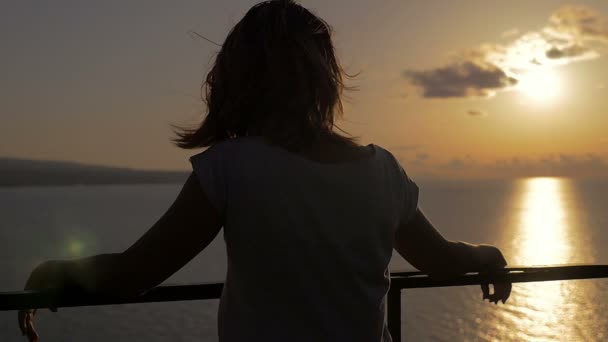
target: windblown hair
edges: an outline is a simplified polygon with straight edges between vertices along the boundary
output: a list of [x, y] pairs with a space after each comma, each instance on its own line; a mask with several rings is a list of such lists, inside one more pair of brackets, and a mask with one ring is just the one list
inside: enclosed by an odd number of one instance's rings
[[202, 97], [207, 106], [207, 114], [197, 129], [178, 129], [175, 141], [180, 148], [191, 148], [206, 147], [225, 139], [251, 135], [262, 136], [271, 143], [277, 144], [296, 152], [302, 147], [323, 138], [344, 143], [354, 143], [354, 138], [341, 135], [334, 131], [335, 114], [343, 114], [342, 95], [346, 87], [343, 81], [345, 74], [336, 57], [331, 37], [332, 29], [326, 22], [292, 0], [273, 0], [260, 3], [252, 7], [230, 32], [217, 56], [214, 64], [201, 88]]

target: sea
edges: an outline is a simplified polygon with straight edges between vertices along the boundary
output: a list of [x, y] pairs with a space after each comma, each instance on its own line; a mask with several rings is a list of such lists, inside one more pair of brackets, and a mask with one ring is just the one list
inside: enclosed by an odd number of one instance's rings
[[[608, 264], [608, 181], [555, 178], [528, 178], [505, 181], [420, 181], [420, 206], [442, 234], [448, 239], [493, 244], [501, 249], [511, 266], [587, 264]], [[173, 201], [180, 189], [180, 185], [122, 185], [116, 186], [29, 187], [0, 189], [0, 292], [21, 290], [31, 269], [43, 260], [80, 257], [101, 253], [120, 252], [127, 248], [159, 218]], [[410, 341], [608, 341], [608, 280], [596, 279], [514, 284], [511, 297], [506, 305], [484, 302], [478, 286], [403, 290], [402, 296], [402, 339]], [[56, 314], [43, 309], [36, 315], [36, 325], [42, 341], [217, 341], [217, 320], [218, 300], [195, 301], [70, 308], [60, 308]], [[166, 281], [167, 285], [222, 281], [226, 270], [225, 246], [221, 235], [187, 265]], [[16, 312], [0, 312], [0, 342], [24, 341], [17, 326]], [[414, 269], [398, 255], [394, 255], [390, 265], [393, 271]]]

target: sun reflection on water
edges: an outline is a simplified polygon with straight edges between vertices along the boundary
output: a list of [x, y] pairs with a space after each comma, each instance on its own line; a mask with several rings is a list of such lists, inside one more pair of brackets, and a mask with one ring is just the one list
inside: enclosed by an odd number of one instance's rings
[[[519, 194], [516, 199], [519, 212], [512, 236], [510, 262], [513, 265], [527, 266], [570, 263], [577, 258], [573, 253], [584, 253], [580, 247], [575, 249], [578, 233], [577, 226], [573, 222], [568, 202], [572, 192], [570, 183], [567, 179], [553, 178], [531, 178], [520, 183]], [[509, 322], [511, 326], [516, 327], [516, 339], [539, 341], [571, 341], [573, 336], [578, 336], [576, 322], [580, 304], [572, 300], [577, 289], [574, 283], [565, 281], [522, 284], [517, 284], [514, 288], [512, 296], [512, 307], [503, 312], [503, 319]]]
[[567, 221], [567, 211], [563, 198], [566, 187], [565, 180], [557, 178], [533, 178], [525, 181], [521, 200], [522, 212], [515, 237], [518, 241], [517, 252], [512, 263], [526, 266], [547, 264], [566, 263], [571, 259], [571, 249], [568, 242], [569, 228]]

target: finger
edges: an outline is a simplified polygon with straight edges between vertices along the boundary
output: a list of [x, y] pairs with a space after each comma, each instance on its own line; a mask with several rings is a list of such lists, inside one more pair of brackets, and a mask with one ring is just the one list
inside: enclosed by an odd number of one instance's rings
[[493, 295], [496, 300], [496, 301], [501, 300], [504, 304], [510, 295], [511, 289], [511, 283], [497, 283], [495, 284], [494, 285], [494, 293]]
[[28, 309], [26, 310], [19, 310], [18, 315], [18, 321], [19, 327], [22, 333], [24, 336], [27, 332], [27, 322], [30, 316], [31, 315], [35, 313], [35, 310]]
[[39, 336], [34, 330], [33, 333], [30, 335], [28, 335], [28, 341], [31, 342], [38, 342], [39, 340]]
[[[495, 285], [495, 293], [498, 293], [500, 298], [499, 299], [503, 302], [501, 303], [505, 304], [511, 293], [512, 287], [512, 283], [510, 282], [501, 282], [496, 284]], [[508, 270], [504, 269], [504, 273], [508, 273]], [[498, 291], [497, 292], [496, 287], [498, 287]], [[505, 261], [505, 266], [506, 264], [506, 259]]]
[[492, 294], [489, 297], [489, 302], [491, 302], [495, 304], [497, 304], [497, 303], [501, 298], [496, 292]]
[[489, 290], [489, 284], [487, 283], [483, 283], [481, 284], [480, 284], [482, 292], [482, 300], [488, 299], [490, 295]]
[[512, 283], [508, 283], [506, 286], [506, 290], [504, 295], [502, 299], [504, 305], [510, 296], [512, 289]]
[[25, 321], [26, 311], [24, 310], [19, 310], [18, 315], [18, 324], [22, 335], [25, 335], [26, 331], [25, 326]]
[[39, 336], [35, 330], [33, 322], [33, 315], [29, 314], [28, 314], [26, 318], [26, 328], [27, 332], [26, 333], [29, 341], [32, 342], [38, 341]]

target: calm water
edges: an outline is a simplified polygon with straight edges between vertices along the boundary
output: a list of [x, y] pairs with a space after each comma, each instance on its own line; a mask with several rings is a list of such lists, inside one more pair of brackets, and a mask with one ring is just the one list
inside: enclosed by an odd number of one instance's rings
[[[509, 182], [421, 183], [421, 205], [446, 238], [495, 244], [501, 248], [512, 265], [568, 264], [573, 263], [608, 263], [608, 251], [604, 248], [608, 240], [608, 214], [605, 203], [608, 198], [608, 182], [579, 182], [566, 179], [536, 178]], [[124, 250], [162, 214], [179, 191], [179, 186], [100, 186], [41, 188], [0, 189], [0, 291], [18, 290], [22, 287], [32, 267], [45, 259], [81, 256], [103, 252], [118, 252]], [[605, 302], [608, 280], [583, 280], [515, 285], [510, 301], [506, 306], [483, 303], [478, 287], [409, 290], [402, 295], [404, 339], [417, 341], [608, 341], [608, 306]], [[58, 313], [40, 312], [36, 323], [44, 341], [216, 341], [216, 314], [218, 301], [204, 301], [62, 309]], [[223, 242], [219, 238], [193, 261], [166, 282], [183, 283], [222, 280], [226, 268]], [[14, 312], [0, 312], [0, 341], [21, 341]], [[391, 263], [394, 270], [412, 268], [396, 256]]]

